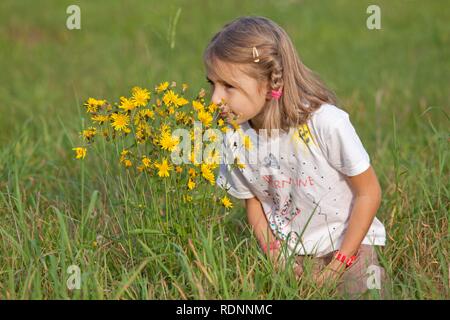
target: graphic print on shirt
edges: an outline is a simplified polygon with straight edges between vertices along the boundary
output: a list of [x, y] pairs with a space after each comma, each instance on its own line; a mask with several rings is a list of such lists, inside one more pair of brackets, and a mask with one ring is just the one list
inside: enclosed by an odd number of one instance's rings
[[274, 194], [267, 190], [263, 190], [267, 197], [268, 196], [272, 198], [273, 207], [266, 213], [270, 224], [273, 230], [275, 230], [280, 233], [281, 233], [283, 229], [287, 227], [295, 218], [301, 214], [301, 209], [296, 206], [294, 207], [292, 204], [292, 197], [290, 193], [283, 201], [280, 201], [280, 195], [277, 193]]
[[313, 140], [312, 135], [307, 124], [304, 124], [299, 126], [295, 136], [300, 139], [307, 145], [311, 143], [315, 143], [314, 138]]
[[300, 153], [300, 149], [302, 155], [305, 156], [309, 153], [309, 148], [313, 146], [318, 146], [307, 124], [303, 124], [298, 126], [297, 130], [295, 130], [291, 137], [291, 140], [296, 143], [292, 144], [296, 150], [297, 153]]
[[[323, 222], [326, 224], [330, 238], [331, 239], [331, 234], [328, 225], [328, 217], [327, 213], [323, 211], [322, 207], [316, 199], [315, 196], [308, 192], [306, 196], [309, 202], [312, 203], [314, 209], [309, 213], [304, 217], [305, 221], [305, 226], [300, 230], [290, 230], [287, 235], [283, 230], [291, 224], [295, 218], [299, 216], [303, 211], [296, 206], [294, 208], [291, 194], [282, 201], [280, 201], [280, 195], [277, 193], [273, 193], [268, 190], [264, 190], [264, 195], [271, 197], [273, 204], [272, 208], [267, 213], [269, 223], [273, 231], [282, 239], [288, 242], [288, 243], [292, 248], [296, 248], [299, 246], [304, 246], [303, 241], [303, 237], [300, 236], [305, 233], [310, 221], [314, 216], [323, 218]], [[333, 249], [334, 248], [333, 241], [332, 242]]]
[[265, 157], [264, 156], [263, 165], [267, 168], [271, 168], [271, 167], [276, 169], [280, 169], [280, 165], [278, 161], [275, 156], [271, 153], [269, 153], [269, 155]]
[[312, 194], [308, 193], [305, 195], [313, 202], [315, 209], [312, 211], [318, 216], [322, 216], [327, 227], [328, 233], [333, 249], [334, 251], [334, 245], [329, 226], [328, 221], [328, 216], [330, 215], [323, 211], [321, 205], [319, 205], [319, 202], [317, 202], [315, 197]]

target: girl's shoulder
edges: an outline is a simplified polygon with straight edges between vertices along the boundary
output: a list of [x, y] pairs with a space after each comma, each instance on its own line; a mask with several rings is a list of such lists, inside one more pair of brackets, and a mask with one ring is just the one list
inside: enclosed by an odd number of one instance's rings
[[310, 123], [318, 132], [324, 132], [329, 131], [337, 126], [341, 121], [345, 120], [349, 120], [349, 114], [342, 109], [334, 105], [330, 104], [323, 104], [311, 114]]

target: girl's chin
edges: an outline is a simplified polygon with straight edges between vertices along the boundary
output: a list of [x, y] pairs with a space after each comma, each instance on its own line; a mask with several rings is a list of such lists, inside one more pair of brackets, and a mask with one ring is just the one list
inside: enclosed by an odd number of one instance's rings
[[247, 120], [243, 118], [239, 118], [237, 119], [230, 116], [229, 116], [224, 119], [227, 123], [233, 124], [231, 123], [235, 123], [239, 125], [240, 125], [245, 122], [247, 121]]

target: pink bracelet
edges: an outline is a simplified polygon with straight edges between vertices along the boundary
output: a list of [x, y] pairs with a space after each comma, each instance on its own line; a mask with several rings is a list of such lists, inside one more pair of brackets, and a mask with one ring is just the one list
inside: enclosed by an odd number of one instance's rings
[[356, 255], [354, 255], [350, 257], [348, 257], [339, 251], [337, 251], [334, 257], [339, 261], [342, 263], [344, 263], [346, 266], [346, 268], [350, 267], [354, 262], [356, 259]]

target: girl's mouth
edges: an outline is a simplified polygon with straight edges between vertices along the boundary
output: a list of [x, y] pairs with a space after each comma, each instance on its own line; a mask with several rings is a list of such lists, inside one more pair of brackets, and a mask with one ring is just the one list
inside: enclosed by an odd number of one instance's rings
[[231, 114], [232, 116], [232, 112], [228, 111], [223, 111], [221, 112], [220, 113], [220, 117], [224, 119], [228, 118]]

